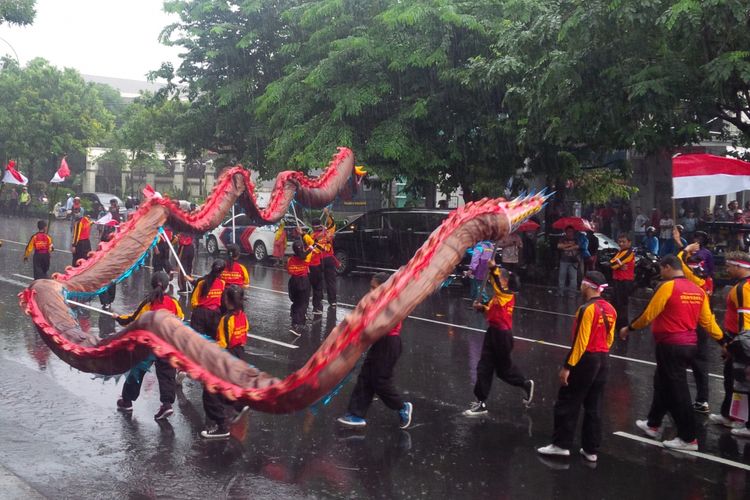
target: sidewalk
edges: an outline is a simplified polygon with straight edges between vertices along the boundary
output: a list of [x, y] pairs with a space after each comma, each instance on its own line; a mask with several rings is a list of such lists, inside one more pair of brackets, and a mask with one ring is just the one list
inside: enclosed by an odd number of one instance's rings
[[0, 464], [0, 492], [0, 496], [4, 499], [19, 499], [40, 500], [45, 498], [29, 485], [20, 478], [4, 467]]

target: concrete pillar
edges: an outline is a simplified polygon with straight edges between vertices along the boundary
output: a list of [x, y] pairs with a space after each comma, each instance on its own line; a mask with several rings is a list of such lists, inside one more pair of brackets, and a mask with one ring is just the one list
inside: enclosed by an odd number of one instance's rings
[[128, 186], [130, 179], [131, 168], [127, 164], [121, 168], [121, 185], [122, 193], [128, 195], [132, 194], [130, 190], [128, 190]]
[[204, 193], [201, 195], [206, 195], [213, 189], [215, 182], [215, 168], [213, 163], [213, 159], [206, 162], [206, 167], [204, 177]]
[[99, 166], [96, 160], [92, 158], [87, 154], [85, 171], [82, 186], [83, 192], [96, 192], [96, 176], [98, 172]]
[[175, 191], [181, 191], [185, 189], [185, 163], [183, 158], [178, 157], [174, 161], [174, 167], [173, 182], [172, 186]]

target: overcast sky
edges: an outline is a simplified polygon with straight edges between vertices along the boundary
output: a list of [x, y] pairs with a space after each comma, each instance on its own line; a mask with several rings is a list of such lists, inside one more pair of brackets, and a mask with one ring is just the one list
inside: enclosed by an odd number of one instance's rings
[[37, 13], [33, 25], [26, 27], [0, 25], [0, 54], [14, 55], [8, 43], [14, 48], [22, 65], [36, 57], [42, 57], [59, 67], [72, 67], [84, 74], [144, 80], [147, 72], [158, 68], [162, 62], [169, 61], [178, 66], [180, 49], [163, 46], [157, 41], [160, 30], [177, 19], [162, 12], [162, 0], [36, 0]]

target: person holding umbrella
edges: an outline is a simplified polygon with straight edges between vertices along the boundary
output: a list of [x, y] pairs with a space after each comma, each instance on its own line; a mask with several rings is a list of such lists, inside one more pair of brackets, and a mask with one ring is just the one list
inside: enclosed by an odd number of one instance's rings
[[569, 284], [570, 290], [574, 290], [576, 286], [577, 280], [578, 270], [580, 266], [580, 249], [576, 235], [575, 229], [570, 225], [565, 228], [565, 234], [558, 243], [557, 247], [560, 252], [559, 264], [558, 285], [557, 295], [561, 297]]

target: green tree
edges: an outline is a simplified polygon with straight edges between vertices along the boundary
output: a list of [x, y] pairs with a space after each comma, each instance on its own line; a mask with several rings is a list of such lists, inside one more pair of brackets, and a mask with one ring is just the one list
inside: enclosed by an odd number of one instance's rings
[[32, 24], [36, 13], [35, 8], [36, 0], [0, 0], [0, 24], [5, 23], [19, 25], [27, 25]]
[[[45, 180], [51, 177], [60, 159], [64, 154], [85, 153], [86, 148], [97, 144], [106, 137], [113, 125], [113, 117], [105, 107], [96, 87], [84, 81], [78, 72], [72, 69], [59, 70], [42, 59], [33, 59], [23, 69], [6, 59], [0, 73], [0, 156], [17, 159], [31, 180]], [[83, 165], [71, 164], [71, 171], [82, 171]]]

